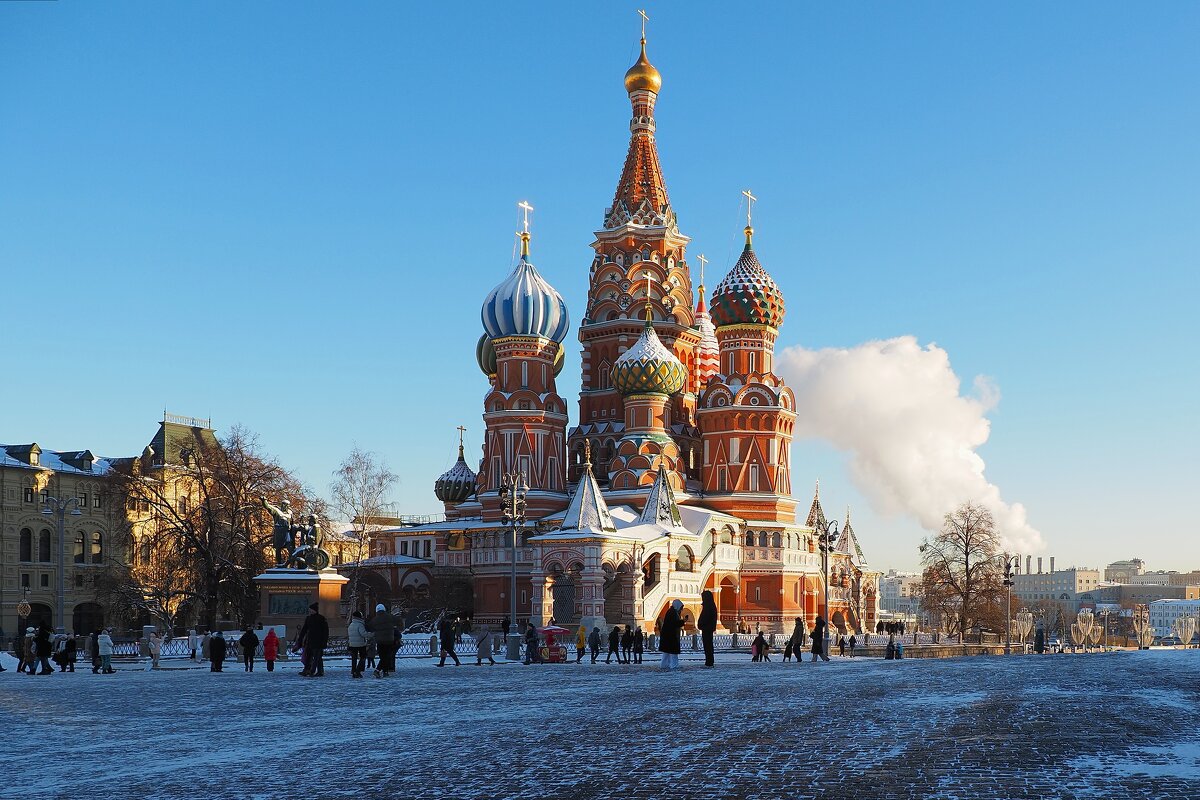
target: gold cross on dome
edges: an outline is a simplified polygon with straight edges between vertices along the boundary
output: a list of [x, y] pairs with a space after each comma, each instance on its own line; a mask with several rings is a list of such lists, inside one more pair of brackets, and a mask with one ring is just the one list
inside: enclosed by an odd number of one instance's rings
[[649, 270], [643, 273], [647, 283], [646, 296], [646, 317], [647, 323], [652, 322], [651, 290], [651, 282], [652, 274]]
[[533, 210], [533, 206], [526, 201], [522, 201], [516, 205], [522, 210], [523, 218], [523, 233], [529, 233], [529, 215]]
[[747, 227], [751, 226], [752, 208], [753, 203], [758, 199], [753, 195], [749, 189], [742, 191], [742, 193], [747, 199]]
[[700, 263], [700, 285], [703, 286], [704, 284], [704, 273], [707, 262], [708, 264], [708, 259], [702, 254], [697, 255], [697, 259]]
[[463, 445], [463, 440], [466, 428], [460, 425], [460, 426], [456, 427], [460, 434], [460, 449]]
[[637, 12], [641, 19], [641, 38], [644, 42], [646, 38], [646, 23], [649, 19], [644, 9], [639, 9]]

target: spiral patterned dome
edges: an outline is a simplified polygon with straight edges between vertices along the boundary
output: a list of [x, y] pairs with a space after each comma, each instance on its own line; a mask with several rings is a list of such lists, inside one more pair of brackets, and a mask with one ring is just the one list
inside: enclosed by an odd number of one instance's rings
[[671, 395], [680, 391], [686, 383], [687, 369], [666, 346], [662, 344], [653, 327], [648, 322], [642, 334], [634, 345], [616, 360], [612, 374], [614, 385], [622, 395], [653, 393]]
[[752, 249], [751, 242], [752, 229], [746, 228], [747, 243], [739, 260], [725, 277], [715, 288], [711, 298], [710, 313], [716, 327], [741, 324], [759, 324], [778, 329], [782, 325], [785, 313], [784, 299], [779, 287], [759, 262]]
[[510, 336], [541, 336], [561, 343], [569, 331], [569, 316], [565, 302], [558, 292], [546, 282], [523, 254], [512, 273], [489, 293], [481, 309], [481, 319], [487, 335], [493, 339]]
[[435, 494], [439, 500], [445, 503], [460, 503], [465, 501], [473, 495], [476, 489], [476, 475], [466, 464], [462, 445], [460, 444], [458, 458], [455, 464], [435, 481]]

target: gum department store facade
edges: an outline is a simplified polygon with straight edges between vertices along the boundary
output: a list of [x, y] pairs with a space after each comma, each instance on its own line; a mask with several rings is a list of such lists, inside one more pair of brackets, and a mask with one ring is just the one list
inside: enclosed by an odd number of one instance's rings
[[[477, 359], [490, 384], [484, 400], [485, 435], [478, 475], [469, 468], [460, 445], [458, 462], [435, 482], [435, 492], [446, 508], [445, 521], [389, 529], [375, 542], [372, 582], [378, 595], [433, 594], [480, 621], [497, 622], [509, 613], [510, 548], [499, 492], [503, 474], [520, 470], [528, 483], [526, 526], [517, 546], [518, 620], [606, 626], [633, 622], [651, 630], [672, 599], [682, 599], [694, 623], [705, 588], [716, 596], [723, 629], [748, 626], [781, 631], [802, 615], [810, 628], [823, 607], [824, 584], [816, 532], [825, 520], [818, 495], [801, 518], [792, 491], [790, 443], [797, 410], [792, 392], [773, 371], [773, 348], [785, 314], [783, 294], [754, 254], [750, 224], [741, 256], [706, 300], [703, 282], [695, 294], [685, 252], [689, 239], [680, 232], [659, 164], [653, 115], [662, 77], [647, 59], [643, 37], [641, 56], [624, 78], [632, 108], [629, 149], [612, 204], [594, 238], [587, 306], [577, 334], [583, 349], [578, 425], [568, 428], [567, 401], [555, 391], [570, 323], [564, 301], [529, 261], [529, 230], [522, 234], [521, 258], [511, 274], [485, 298]], [[868, 568], [848, 520], [830, 553], [830, 610], [834, 624], [844, 628], [873, 628], [878, 612], [879, 573]]]

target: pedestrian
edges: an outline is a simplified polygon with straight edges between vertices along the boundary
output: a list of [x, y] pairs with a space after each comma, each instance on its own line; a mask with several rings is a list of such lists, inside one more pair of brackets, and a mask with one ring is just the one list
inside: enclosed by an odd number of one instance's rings
[[532, 663], [543, 663], [539, 650], [539, 638], [537, 630], [533, 623], [529, 622], [525, 636], [526, 654], [524, 664], [528, 665]]
[[227, 643], [222, 632], [218, 630], [211, 637], [209, 643], [210, 672], [223, 672], [223, 662], [225, 658], [227, 649]]
[[643, 655], [645, 634], [639, 626], [635, 628], [633, 646], [634, 664], [641, 664]]
[[903, 658], [904, 645], [902, 639], [897, 638], [895, 644], [895, 659], [899, 660]]
[[97, 636], [97, 650], [100, 660], [100, 668], [101, 674], [113, 674], [114, 671], [111, 665], [111, 660], [113, 653], [113, 642], [111, 636], [111, 629], [106, 629]]
[[848, 641], [849, 655], [852, 659], [857, 641], [856, 635], [852, 633]]
[[351, 663], [351, 679], [363, 678], [366, 667], [366, 656], [369, 636], [362, 612], [355, 610], [347, 629], [348, 647]]
[[511, 620], [506, 614], [501, 623], [501, 630], [506, 646], [511, 628]]
[[785, 643], [783, 657], [783, 662], [790, 662], [791, 660], [793, 645], [790, 636]]
[[631, 655], [633, 640], [632, 625], [626, 625], [621, 637], [621, 648], [623, 663], [627, 664], [631, 663]]
[[36, 628], [31, 626], [26, 628], [26, 633], [22, 644], [23, 658], [22, 664], [24, 671], [28, 674], [32, 675], [36, 673]]
[[578, 629], [576, 637], [576, 642], [577, 658], [576, 663], [581, 663], [582, 659], [586, 653], [587, 649], [587, 641], [588, 633], [586, 627], [581, 624]]
[[50, 663], [51, 647], [51, 630], [47, 622], [43, 621], [39, 627], [35, 635], [35, 657], [41, 664], [41, 670], [36, 674], [43, 675], [53, 674], [53, 669]]
[[885, 648], [885, 660], [893, 660], [895, 657], [896, 645], [895, 634], [889, 634], [888, 642]]
[[806, 637], [804, 622], [800, 616], [795, 619], [794, 628], [790, 638], [790, 642], [795, 659], [797, 663], [803, 663], [803, 657], [804, 641]]
[[256, 633], [248, 626], [242, 635], [239, 639], [239, 643], [246, 672], [252, 672], [254, 668], [254, 661], [260, 641]]
[[195, 629], [189, 629], [188, 636], [188, 645], [190, 652], [190, 659], [194, 662], [198, 661], [198, 650], [200, 642], [200, 638]]
[[670, 605], [660, 625], [660, 638], [659, 649], [662, 655], [660, 668], [666, 670], [679, 669], [679, 657], [681, 650], [681, 635], [683, 624], [681, 613], [684, 607], [681, 600], [675, 598]]
[[99, 638], [102, 631], [96, 630], [89, 636], [88, 649], [92, 664], [92, 671], [94, 675], [99, 672], [102, 664], [99, 645]]
[[591, 663], [594, 664], [597, 662], [598, 656], [602, 641], [602, 637], [598, 626], [594, 627], [588, 638], [588, 642], [591, 658]]
[[495, 665], [495, 661], [492, 655], [492, 632], [489, 625], [485, 624], [481, 624], [477, 626], [474, 635], [476, 644], [477, 666], [481, 666], [484, 656], [488, 659], [490, 665]]
[[366, 663], [366, 667], [374, 670], [377, 666], [378, 645], [377, 640], [374, 634], [368, 631], [367, 638]]
[[270, 627], [263, 641], [263, 654], [268, 672], [273, 672], [275, 661], [278, 653], [279, 645], [279, 638], [274, 627]]
[[77, 654], [78, 646], [76, 633], [72, 633], [67, 636], [64, 651], [65, 665], [66, 663], [65, 671], [74, 672], [77, 659]]
[[757, 652], [756, 660], [760, 662], [770, 662], [768, 643], [761, 629], [759, 630], [752, 646]]
[[617, 655], [619, 665], [621, 663], [620, 648], [620, 626], [614, 626], [608, 637], [608, 653], [606, 657], [606, 664], [611, 663], [611, 659], [614, 653]]
[[395, 671], [395, 645], [396, 637], [395, 632], [398, 622], [395, 616], [387, 611], [384, 603], [378, 603], [375, 608], [375, 613], [366, 626], [374, 636], [378, 652], [378, 664], [375, 669], [374, 674], [376, 678], [386, 677]]
[[846, 654], [846, 638], [843, 634], [839, 633], [838, 637], [839, 655], [844, 658]]
[[151, 658], [151, 669], [159, 669], [159, 664], [163, 642], [163, 638], [158, 635], [156, 630], [149, 635], [148, 642], [148, 647]]
[[439, 629], [440, 647], [440, 660], [436, 666], [441, 667], [445, 665], [447, 655], [452, 658], [456, 666], [462, 665], [455, 651], [455, 644], [458, 628], [458, 618], [447, 615], [443, 619]]
[[329, 633], [328, 621], [319, 611], [318, 603], [314, 602], [309, 607], [311, 613], [306, 617], [293, 646], [294, 652], [303, 649], [303, 668], [299, 675], [305, 677], [324, 677], [323, 651], [328, 643]]
[[818, 615], [815, 620], [814, 627], [812, 634], [812, 661], [815, 662], [820, 659], [828, 661], [828, 657], [824, 654], [824, 634], [826, 623], [822, 616]]
[[210, 645], [212, 637], [211, 632], [206, 630], [201, 636], [200, 645], [200, 661], [210, 660]]
[[717, 609], [712, 591], [706, 589], [701, 596], [701, 611], [697, 622], [697, 626], [701, 632], [705, 659], [704, 667], [711, 667], [715, 666], [714, 645], [714, 635], [718, 620], [718, 614]]

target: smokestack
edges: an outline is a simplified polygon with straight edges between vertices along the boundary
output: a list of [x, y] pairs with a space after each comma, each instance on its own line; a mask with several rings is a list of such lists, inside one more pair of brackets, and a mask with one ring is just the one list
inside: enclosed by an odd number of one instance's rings
[[1032, 556], [1027, 554], [1026, 561], [1026, 565], [1025, 570], [1026, 574], [1032, 574]]
[[1055, 570], [1055, 557], [1050, 557], [1049, 561], [1049, 565], [1050, 573], [1053, 574]]
[[1043, 558], [1038, 556], [1037, 563], [1037, 570], [1038, 574], [1042, 574], [1043, 570]]

